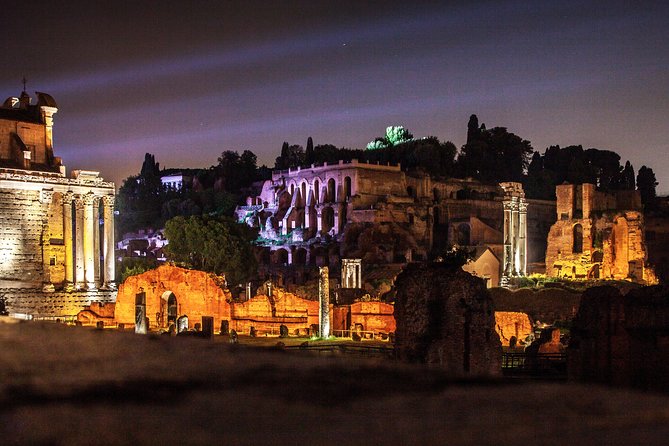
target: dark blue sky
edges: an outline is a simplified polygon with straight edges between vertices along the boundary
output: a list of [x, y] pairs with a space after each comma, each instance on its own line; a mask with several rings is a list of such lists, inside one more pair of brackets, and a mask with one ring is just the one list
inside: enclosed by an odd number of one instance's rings
[[308, 136], [320, 143], [361, 148], [393, 124], [405, 125], [416, 137], [433, 135], [461, 146], [465, 142], [468, 117], [474, 112], [488, 127], [503, 126], [526, 139], [541, 152], [554, 143], [614, 150], [637, 169], [645, 164], [654, 168], [662, 192], [669, 192], [669, 6], [658, 2], [523, 1], [519, 2], [409, 2], [313, 1], [297, 2], [271, 1], [226, 1], [62, 2], [3, 2], [0, 20], [0, 46], [4, 66], [0, 73], [0, 99], [21, 93], [21, 77], [28, 77], [28, 90], [50, 92], [59, 105], [54, 131], [56, 150], [68, 167], [100, 170], [104, 176], [117, 182], [138, 172], [145, 152], [153, 153], [163, 167], [204, 167], [214, 164], [223, 150], [253, 150], [262, 162], [272, 166], [283, 141], [305, 145]]

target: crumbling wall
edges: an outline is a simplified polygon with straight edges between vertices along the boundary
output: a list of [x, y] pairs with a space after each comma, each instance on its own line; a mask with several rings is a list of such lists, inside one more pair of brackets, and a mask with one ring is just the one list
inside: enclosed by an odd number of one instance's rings
[[396, 324], [394, 316], [394, 309], [393, 305], [380, 302], [359, 302], [350, 305], [351, 321], [351, 325], [356, 327], [356, 323], [362, 325], [364, 331], [380, 332], [387, 333], [396, 331]]
[[524, 341], [533, 331], [532, 323], [529, 317], [526, 313], [518, 312], [496, 311], [495, 314], [495, 329], [503, 346], [508, 347], [510, 343], [511, 338], [515, 336], [516, 342]]
[[169, 265], [164, 265], [139, 275], [128, 277], [119, 287], [116, 303], [115, 316], [116, 323], [135, 324], [135, 295], [142, 291], [146, 293], [146, 314], [152, 327], [167, 327], [167, 321], [166, 315], [167, 309], [166, 292], [172, 292], [176, 297], [178, 308], [178, 316], [185, 314], [189, 316], [189, 326], [193, 327], [195, 323], [201, 322], [201, 316], [213, 316], [215, 327], [219, 326], [221, 319], [230, 319], [230, 306], [231, 296], [229, 292], [220, 288], [207, 272], [185, 269]]
[[624, 297], [615, 287], [598, 287], [587, 290], [584, 294], [578, 314], [574, 320], [568, 349], [569, 375], [571, 379], [637, 387], [644, 389], [669, 390], [669, 364], [666, 360], [669, 355], [669, 291], [666, 287], [654, 286], [630, 290]]
[[493, 304], [483, 281], [451, 265], [440, 263], [426, 264], [410, 264], [396, 279], [397, 296], [395, 304], [396, 333], [395, 352], [400, 359], [411, 362], [438, 364], [455, 376], [468, 375], [498, 375], [501, 370], [501, 343], [496, 333]]
[[318, 324], [318, 302], [303, 299], [291, 293], [287, 293], [280, 289], [274, 288], [271, 296], [263, 295], [257, 295], [248, 301], [242, 302], [233, 302], [230, 321], [230, 327], [241, 333], [249, 333], [252, 326], [260, 332], [273, 332], [278, 334], [280, 325], [286, 325], [291, 331], [308, 329], [313, 324]]

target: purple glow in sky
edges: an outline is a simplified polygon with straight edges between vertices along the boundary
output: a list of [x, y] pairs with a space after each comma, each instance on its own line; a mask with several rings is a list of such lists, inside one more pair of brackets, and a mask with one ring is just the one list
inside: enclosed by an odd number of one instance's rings
[[616, 151], [638, 169], [644, 164], [653, 168], [660, 183], [659, 192], [669, 192], [669, 32], [669, 5], [663, 2], [652, 3], [576, 1], [546, 2], [407, 2], [313, 1], [220, 1], [20, 2], [3, 6], [0, 21], [4, 67], [0, 75], [0, 99], [21, 93], [21, 78], [26, 75], [29, 90], [51, 93], [60, 107], [54, 125], [55, 150], [69, 168], [99, 169], [104, 177], [118, 182], [139, 170], [145, 152], [153, 153], [163, 167], [206, 167], [214, 164], [222, 151], [251, 149], [261, 162], [272, 166], [283, 141], [304, 145], [310, 135], [316, 143], [361, 148], [393, 124], [405, 125], [416, 136], [433, 135], [461, 146], [465, 142], [468, 117], [474, 112], [488, 127], [503, 126], [526, 139], [541, 153], [550, 145], [577, 144]]

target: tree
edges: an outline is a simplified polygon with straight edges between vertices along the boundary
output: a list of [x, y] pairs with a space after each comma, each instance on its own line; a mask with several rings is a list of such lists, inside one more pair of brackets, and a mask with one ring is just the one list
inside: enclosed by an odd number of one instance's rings
[[644, 165], [639, 169], [636, 181], [644, 209], [649, 210], [653, 210], [657, 208], [656, 191], [656, 186], [659, 184], [652, 169], [647, 167]]
[[230, 218], [214, 218], [199, 216], [183, 217], [179, 216], [167, 221], [165, 228], [165, 234], [169, 241], [165, 249], [169, 259], [184, 264], [189, 267], [219, 274], [225, 274], [228, 283], [233, 284], [243, 283], [252, 278], [256, 270], [256, 261], [252, 251], [252, 243], [257, 235], [256, 231], [245, 225], [239, 224]]
[[312, 137], [308, 137], [305, 153], [305, 163], [306, 165], [310, 165], [314, 163], [315, 162], [315, 158], [313, 142]]
[[514, 134], [507, 131], [506, 127], [497, 127], [487, 130], [483, 123], [479, 128], [477, 115], [472, 115], [468, 123], [467, 143], [463, 147], [458, 158], [458, 167], [461, 175], [473, 177], [485, 182], [494, 183], [505, 181], [522, 181], [525, 171], [528, 166], [533, 149], [529, 141], [525, 140]]
[[402, 126], [388, 126], [384, 137], [378, 138], [367, 144], [367, 150], [376, 150], [394, 146], [408, 142], [413, 139], [413, 135], [406, 129]]
[[275, 159], [275, 169], [283, 170], [300, 166], [305, 165], [305, 153], [303, 147], [299, 145], [290, 145], [285, 141], [282, 146], [281, 155]]
[[635, 181], [634, 170], [630, 162], [628, 160], [620, 175], [619, 188], [621, 190], [635, 190]]

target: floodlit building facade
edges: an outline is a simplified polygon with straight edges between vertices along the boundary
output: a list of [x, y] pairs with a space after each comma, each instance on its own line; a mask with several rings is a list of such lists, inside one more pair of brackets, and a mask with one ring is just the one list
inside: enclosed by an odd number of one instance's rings
[[0, 108], [0, 287], [10, 312], [42, 317], [74, 316], [82, 306], [94, 301], [113, 301], [115, 284], [114, 241], [114, 183], [103, 181], [98, 172], [77, 170], [67, 177], [65, 167], [59, 157], [53, 155], [53, 118], [58, 109], [55, 101], [50, 95], [38, 92], [36, 104], [25, 90], [19, 98], [9, 97]]

